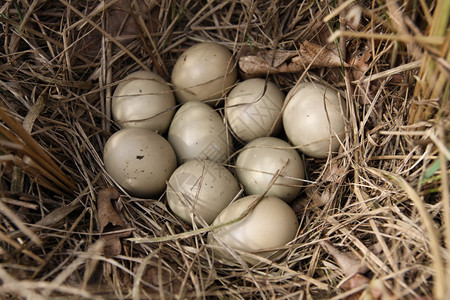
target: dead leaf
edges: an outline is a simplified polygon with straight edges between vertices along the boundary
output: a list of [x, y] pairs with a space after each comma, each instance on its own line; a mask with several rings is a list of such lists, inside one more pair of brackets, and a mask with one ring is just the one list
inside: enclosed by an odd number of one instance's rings
[[60, 207], [54, 210], [48, 214], [43, 218], [36, 223], [36, 225], [48, 227], [51, 227], [63, 219], [68, 215], [77, 209], [81, 207], [81, 205], [79, 204], [75, 204], [73, 205]]
[[[118, 199], [120, 195], [117, 189], [113, 187], [108, 187], [99, 191], [97, 199], [98, 213], [99, 230], [102, 234], [102, 238], [105, 240], [104, 255], [107, 257], [112, 257], [120, 254], [122, 249], [120, 238], [129, 236], [131, 231], [129, 230], [121, 231], [127, 229], [130, 229], [130, 226], [124, 222], [114, 208], [111, 202], [112, 199]], [[120, 231], [119, 233], [114, 231]]]
[[249, 53], [247, 49], [243, 50], [238, 60], [239, 67], [242, 74], [243, 78], [248, 78], [264, 76], [268, 74], [293, 73], [300, 72], [309, 67], [315, 68], [320, 67], [349, 67], [346, 63], [342, 61], [336, 53], [325, 47], [305, 41], [299, 45], [298, 51], [274, 50], [265, 51], [263, 50], [257, 50]]
[[319, 243], [325, 251], [333, 257], [343, 273], [347, 276], [351, 276], [357, 273], [364, 273], [368, 271], [367, 266], [360, 261], [353, 253], [349, 252], [342, 252], [333, 246], [329, 241], [323, 241]]
[[364, 275], [368, 270], [367, 266], [360, 261], [353, 253], [340, 251], [333, 246], [329, 241], [322, 241], [320, 244], [324, 250], [334, 258], [343, 273], [348, 277], [339, 287], [345, 291], [356, 290], [364, 286], [364, 289], [344, 298], [346, 300], [353, 300], [360, 299], [363, 293], [367, 293], [370, 295], [369, 299], [377, 300], [386, 299], [393, 299], [391, 292], [388, 291], [380, 280], [371, 280]]
[[[345, 282], [341, 284], [340, 288], [345, 291], [349, 291], [361, 287], [370, 283], [370, 281], [368, 278], [361, 274], [357, 273], [345, 281]], [[365, 291], [364, 290], [355, 293], [351, 295], [344, 298], [346, 300], [356, 300], [361, 298], [361, 294]]]

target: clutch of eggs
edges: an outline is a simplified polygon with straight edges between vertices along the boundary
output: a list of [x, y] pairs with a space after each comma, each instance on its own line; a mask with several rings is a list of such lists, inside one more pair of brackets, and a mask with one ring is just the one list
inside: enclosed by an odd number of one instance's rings
[[[237, 255], [250, 264], [258, 263], [257, 256], [273, 259], [295, 238], [298, 228], [298, 220], [289, 203], [299, 195], [306, 172], [301, 154], [314, 158], [322, 159], [337, 153], [345, 137], [345, 114], [344, 103], [337, 92], [326, 86], [316, 83], [299, 83], [285, 96], [278, 86], [266, 79], [256, 78], [236, 83], [237, 77], [236, 63], [231, 52], [223, 46], [216, 43], [199, 43], [186, 50], [175, 63], [170, 85], [156, 74], [148, 71], [138, 71], [129, 75], [120, 82], [112, 96], [112, 116], [121, 129], [112, 135], [105, 145], [103, 158], [106, 170], [113, 180], [132, 196], [147, 198], [160, 197], [165, 191], [168, 206], [173, 213], [185, 222], [194, 226], [212, 226], [207, 241], [216, 256], [225, 260], [235, 260]], [[231, 133], [241, 143], [246, 143], [239, 151], [233, 153], [233, 139]], [[225, 98], [223, 111], [215, 110], [211, 104], [218, 103]], [[277, 137], [284, 130], [287, 140]], [[230, 168], [225, 163], [232, 163], [235, 158], [235, 165]], [[240, 198], [242, 191], [246, 196]]]

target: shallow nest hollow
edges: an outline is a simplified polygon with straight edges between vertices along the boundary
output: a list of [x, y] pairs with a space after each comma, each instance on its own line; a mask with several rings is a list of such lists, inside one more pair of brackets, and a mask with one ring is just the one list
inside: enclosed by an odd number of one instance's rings
[[[0, 156], [1, 160], [0, 181], [0, 298], [5, 299], [141, 299], [149, 298], [324, 299], [448, 299], [450, 276], [450, 205], [448, 179], [449, 141], [449, 88], [450, 60], [449, 1], [217, 1], [116, 1], [78, 1], [9, 0], [0, 2]], [[196, 230], [176, 218], [167, 207], [164, 199], [141, 199], [128, 196], [123, 192], [109, 203], [119, 217], [103, 225], [98, 208], [99, 192], [116, 186], [103, 167], [102, 150], [108, 137], [120, 128], [110, 116], [111, 95], [118, 82], [131, 72], [142, 69], [152, 70], [170, 82], [170, 73], [177, 58], [188, 47], [202, 41], [214, 41], [227, 47], [239, 61], [244, 49], [258, 49], [263, 52], [288, 50], [294, 53], [306, 42], [334, 52], [341, 65], [331, 65], [319, 52], [310, 62], [289, 73], [266, 72], [265, 79], [275, 82], [285, 94], [299, 81], [315, 81], [332, 87], [345, 96], [348, 115], [346, 126], [347, 133], [338, 155], [321, 160], [304, 157], [309, 180], [299, 197], [292, 204], [301, 225], [296, 237], [288, 246], [282, 260], [263, 259], [254, 266], [243, 263], [225, 264], [217, 260], [206, 242], [206, 230]]]

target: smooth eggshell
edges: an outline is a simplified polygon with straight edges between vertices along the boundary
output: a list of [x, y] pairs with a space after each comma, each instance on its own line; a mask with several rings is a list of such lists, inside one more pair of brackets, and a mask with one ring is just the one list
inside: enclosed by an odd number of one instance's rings
[[292, 144], [299, 147], [299, 150], [306, 155], [316, 158], [325, 158], [328, 156], [331, 142], [331, 149], [332, 155], [338, 151], [340, 144], [338, 138], [341, 140], [345, 137], [345, 119], [341, 109], [341, 104], [337, 93], [331, 89], [323, 85], [316, 83], [300, 83], [289, 92], [286, 98], [288, 102], [283, 113], [283, 123], [286, 135]]
[[192, 159], [206, 159], [214, 161], [223, 162], [231, 154], [232, 148], [231, 137], [224, 124], [223, 119], [219, 114], [207, 104], [200, 102], [187, 102], [180, 107], [173, 119], [168, 132], [168, 140], [174, 149], [180, 164]]
[[111, 110], [113, 118], [117, 122], [123, 127], [138, 127], [150, 129], [163, 135], [167, 130], [174, 114], [175, 98], [169, 85], [158, 75], [149, 71], [138, 71], [129, 75], [119, 84], [114, 92], [112, 99]]
[[221, 98], [235, 82], [237, 78], [237, 70], [235, 66], [235, 61], [230, 51], [225, 47], [219, 44], [211, 42], [205, 42], [194, 45], [183, 52], [183, 53], [177, 60], [174, 66], [171, 79], [178, 102], [183, 103], [190, 101], [203, 101]]
[[284, 99], [284, 93], [273, 83], [260, 78], [252, 78], [239, 83], [232, 89], [226, 99], [225, 112], [229, 126], [238, 138], [245, 142], [248, 142], [257, 138], [266, 136], [268, 134], [275, 135], [280, 131], [281, 125], [281, 111]]
[[[186, 222], [192, 224], [192, 215], [201, 216], [207, 224], [211, 224], [216, 217], [236, 196], [240, 190], [237, 180], [228, 169], [219, 163], [206, 160], [191, 160], [178, 167], [171, 176], [168, 182], [166, 195], [169, 206], [174, 213]], [[196, 221], [197, 225], [202, 223]], [[194, 210], [197, 213], [193, 214]]]
[[[299, 225], [295, 213], [290, 206], [278, 198], [274, 197], [264, 197], [245, 218], [235, 223], [215, 229], [208, 235], [208, 243], [211, 245], [220, 245], [215, 239], [215, 237], [219, 238], [225, 245], [235, 250], [239, 250], [249, 252], [257, 252], [259, 256], [267, 257], [275, 253], [274, 248], [282, 247], [294, 239]], [[258, 195], [252, 195], [237, 200], [232, 203], [221, 212], [214, 221], [212, 226], [215, 226], [228, 223], [240, 217], [250, 206], [256, 200], [261, 196]], [[215, 252], [217, 256], [227, 259], [232, 257], [225, 248], [215, 247]], [[254, 260], [242, 257], [249, 262], [255, 262]]]
[[287, 202], [291, 201], [297, 196], [301, 189], [302, 181], [305, 177], [303, 160], [298, 153], [290, 144], [283, 140], [273, 137], [262, 137], [254, 140], [247, 144], [244, 148], [238, 155], [236, 162], [236, 175], [239, 181], [243, 186], [246, 194], [263, 194], [266, 190], [277, 172], [281, 170], [281, 173], [274, 183], [267, 192], [266, 196], [275, 196]]
[[126, 128], [118, 131], [111, 136], [106, 143], [104, 149], [104, 162], [105, 168], [109, 175], [132, 196], [147, 198], [160, 196], [164, 191], [166, 187], [166, 182], [177, 166], [176, 157], [171, 145], [160, 135], [147, 129], [139, 128]]

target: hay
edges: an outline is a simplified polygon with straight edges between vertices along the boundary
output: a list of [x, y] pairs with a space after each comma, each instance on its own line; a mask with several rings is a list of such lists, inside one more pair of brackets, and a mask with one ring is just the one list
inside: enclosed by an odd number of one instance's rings
[[[249, 1], [69, 1], [11, 0], [0, 3], [0, 118], [1, 197], [0, 202], [0, 298], [8, 299], [81, 299], [210, 298], [344, 299], [361, 296], [382, 299], [417, 298], [444, 299], [449, 298], [450, 266], [450, 200], [448, 183], [449, 135], [449, 1], [415, 1], [402, 4], [392, 1], [339, 1]], [[257, 266], [223, 264], [216, 260], [206, 242], [205, 230], [195, 231], [172, 215], [163, 199], [137, 199], [124, 194], [113, 202], [122, 219], [132, 230], [132, 239], [122, 238], [121, 254], [106, 258], [97, 218], [96, 194], [103, 188], [116, 185], [103, 169], [102, 150], [106, 140], [118, 127], [111, 119], [109, 106], [112, 90], [127, 73], [143, 68], [154, 70], [167, 80], [176, 59], [184, 49], [200, 41], [214, 41], [225, 45], [237, 56], [242, 48], [249, 46], [265, 50], [296, 50], [300, 42], [307, 41], [332, 49], [350, 64], [351, 68], [309, 68], [299, 73], [268, 75], [285, 93], [300, 79], [321, 82], [334, 87], [345, 96], [349, 113], [346, 136], [339, 156], [324, 160], [306, 159], [309, 184], [293, 205], [301, 224], [296, 239], [287, 247], [285, 258], [277, 263], [263, 258]], [[351, 270], [362, 270], [357, 276]]]

